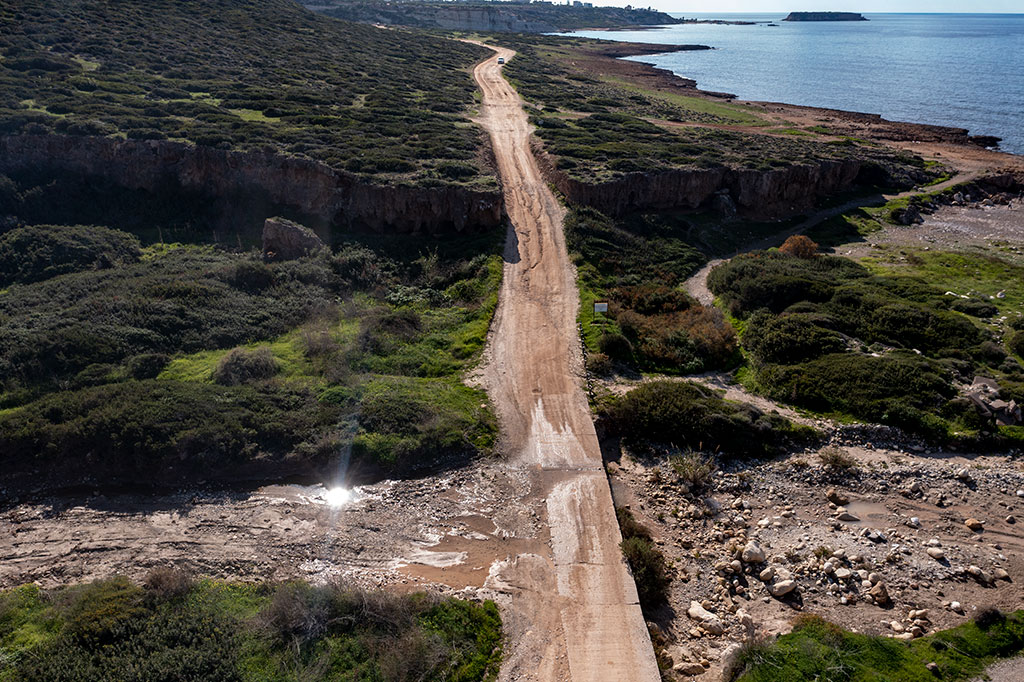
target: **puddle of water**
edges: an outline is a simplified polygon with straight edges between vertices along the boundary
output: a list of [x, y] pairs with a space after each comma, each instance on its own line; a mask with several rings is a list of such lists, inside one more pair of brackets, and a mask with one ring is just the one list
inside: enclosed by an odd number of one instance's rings
[[894, 524], [890, 518], [892, 515], [886, 507], [879, 503], [864, 501], [851, 501], [846, 507], [848, 512], [859, 518], [860, 520], [851, 524], [876, 529], [883, 529]]
[[320, 484], [308, 486], [293, 484], [265, 486], [257, 490], [256, 495], [275, 503], [310, 504], [322, 505], [333, 508], [340, 508], [362, 500], [367, 496], [361, 488], [334, 487], [328, 488]]

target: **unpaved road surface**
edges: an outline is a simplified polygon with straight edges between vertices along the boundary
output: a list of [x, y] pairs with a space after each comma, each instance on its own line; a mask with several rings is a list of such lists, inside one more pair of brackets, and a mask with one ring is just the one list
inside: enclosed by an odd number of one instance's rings
[[503, 568], [497, 582], [516, 585], [512, 603], [534, 617], [526, 637], [546, 646], [523, 650], [544, 651], [539, 660], [524, 660], [513, 650], [503, 675], [510, 679], [596, 681], [659, 680], [659, 673], [635, 589], [618, 547], [621, 540], [593, 421], [579, 381], [580, 362], [576, 323], [578, 297], [562, 231], [563, 210], [543, 179], [530, 148], [530, 127], [519, 96], [502, 76], [498, 58], [511, 59], [515, 52], [498, 47], [496, 56], [479, 64], [473, 73], [484, 94], [479, 122], [489, 133], [505, 191], [506, 207], [511, 224], [502, 289], [482, 379], [497, 406], [505, 436], [504, 450], [510, 454], [509, 465], [533, 470], [544, 498], [551, 541], [551, 557], [520, 557]]

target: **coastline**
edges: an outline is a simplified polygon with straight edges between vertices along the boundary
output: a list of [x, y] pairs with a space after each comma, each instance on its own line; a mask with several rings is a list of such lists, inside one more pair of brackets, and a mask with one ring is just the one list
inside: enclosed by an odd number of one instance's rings
[[[680, 74], [685, 79], [697, 81], [697, 88], [735, 94], [738, 101], [784, 103], [835, 110], [880, 114], [887, 120], [969, 129], [971, 137], [1000, 138], [1000, 150], [1024, 155], [1024, 133], [1019, 125], [1019, 112], [1024, 106], [1024, 91], [1012, 65], [1003, 66], [998, 55], [1024, 36], [1024, 16], [893, 14], [867, 17], [868, 22], [799, 22], [783, 24], [773, 32], [733, 29], [723, 26], [663, 26], [658, 32], [573, 32], [572, 36], [608, 40], [675, 43], [702, 43], [716, 48], [716, 54], [637, 58]], [[840, 40], [840, 47], [820, 64], [800, 60], [800, 56], [824, 50], [831, 40]], [[878, 63], [869, 57], [883, 48], [890, 35], [899, 45], [889, 63]], [[735, 16], [754, 23], [783, 16], [760, 13]], [[946, 58], [939, 55], [949, 55], [949, 70], [940, 67]], [[929, 37], [921, 47], [917, 36]], [[701, 15], [700, 22], [714, 18]], [[947, 71], [960, 74], [951, 79]]]
[[587, 49], [587, 53], [596, 61], [589, 65], [598, 74], [623, 78], [659, 92], [680, 94], [719, 102], [723, 100], [752, 107], [797, 122], [807, 127], [826, 127], [833, 131], [832, 139], [858, 138], [892, 147], [921, 153], [946, 162], [954, 161], [969, 172], [979, 172], [986, 168], [994, 171], [1024, 172], [1024, 156], [992, 147], [992, 143], [999, 138], [985, 135], [972, 135], [968, 128], [887, 119], [878, 114], [765, 100], [745, 100], [734, 94], [701, 89], [696, 81], [650, 63], [624, 58], [677, 52], [696, 49], [717, 49], [710, 46], [677, 45], [607, 41], [607, 46]]

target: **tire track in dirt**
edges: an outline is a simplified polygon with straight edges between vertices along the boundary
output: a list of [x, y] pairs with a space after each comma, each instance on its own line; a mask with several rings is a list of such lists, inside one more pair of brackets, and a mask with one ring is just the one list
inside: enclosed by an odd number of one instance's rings
[[657, 681], [660, 677], [633, 581], [618, 549], [621, 539], [592, 417], [578, 378], [582, 368], [576, 329], [578, 302], [575, 277], [562, 234], [564, 211], [542, 177], [530, 147], [531, 130], [519, 96], [502, 75], [497, 58], [512, 59], [514, 51], [490, 46], [497, 54], [477, 66], [473, 74], [484, 94], [479, 122], [489, 134], [503, 184], [510, 225], [503, 282], [482, 378], [500, 416], [508, 464], [533, 472], [534, 493], [543, 499], [551, 540], [551, 556], [521, 555], [492, 569], [488, 586], [512, 594], [513, 618], [526, 614], [527, 627], [515, 627], [522, 639], [511, 646], [501, 679], [600, 681]]

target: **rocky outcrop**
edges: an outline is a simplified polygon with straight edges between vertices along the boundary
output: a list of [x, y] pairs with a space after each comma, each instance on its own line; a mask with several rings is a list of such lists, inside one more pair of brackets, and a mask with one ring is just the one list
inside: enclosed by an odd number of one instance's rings
[[[226, 218], [231, 218], [231, 203], [237, 204], [237, 214], [258, 222], [251, 226], [257, 231], [265, 218], [283, 213], [298, 217], [327, 235], [332, 229], [411, 233], [436, 233], [469, 231], [495, 227], [502, 222], [502, 197], [500, 191], [482, 192], [457, 186], [427, 187], [370, 184], [353, 175], [316, 162], [272, 153], [228, 151], [176, 142], [59, 135], [0, 136], [0, 173], [33, 172], [73, 173], [114, 183], [129, 189], [163, 193], [179, 191], [226, 204]], [[253, 205], [259, 208], [253, 217]]]
[[636, 210], [667, 210], [727, 206], [746, 216], [764, 218], [794, 215], [813, 206], [817, 198], [849, 188], [866, 172], [866, 163], [858, 159], [822, 160], [812, 164], [796, 165], [766, 171], [720, 167], [629, 174], [613, 181], [591, 184], [574, 179], [556, 168], [548, 156], [540, 153], [541, 165], [547, 179], [573, 203], [590, 206], [610, 216], [619, 216]]
[[279, 217], [266, 219], [264, 224], [262, 236], [262, 253], [265, 260], [292, 260], [303, 256], [324, 246], [322, 241], [313, 230], [292, 221]]
[[859, 13], [851, 12], [826, 12], [792, 12], [782, 21], [793, 22], [821, 22], [844, 21], [867, 21], [866, 17]]

